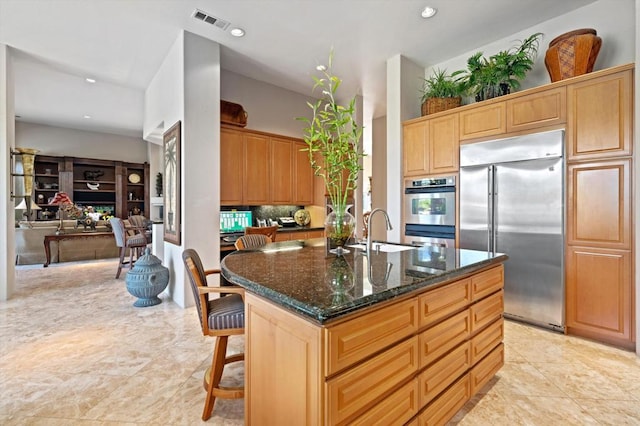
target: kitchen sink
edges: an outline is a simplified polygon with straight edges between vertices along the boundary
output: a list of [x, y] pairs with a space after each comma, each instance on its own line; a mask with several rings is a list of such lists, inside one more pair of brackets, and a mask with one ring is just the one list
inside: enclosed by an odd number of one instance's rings
[[[379, 243], [374, 242], [372, 245], [372, 251], [389, 252], [397, 252], [407, 250], [411, 250], [417, 247], [411, 246], [399, 245], [395, 244]], [[360, 243], [358, 244], [349, 245], [346, 247], [355, 248], [361, 250], [366, 251], [366, 244]]]

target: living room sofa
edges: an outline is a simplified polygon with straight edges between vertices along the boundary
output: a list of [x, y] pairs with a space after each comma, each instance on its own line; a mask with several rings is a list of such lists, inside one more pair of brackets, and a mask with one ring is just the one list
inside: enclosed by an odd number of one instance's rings
[[[16, 252], [16, 265], [45, 264], [44, 237], [55, 233], [59, 225], [59, 220], [53, 221], [21, 222], [15, 230]], [[78, 240], [51, 241], [51, 263], [60, 262], [109, 258], [116, 258], [120, 254], [113, 238], [89, 238]], [[83, 225], [76, 227], [76, 220], [64, 220], [64, 227], [67, 232], [83, 232]], [[112, 232], [106, 225], [106, 221], [100, 220], [96, 227], [96, 232]]]

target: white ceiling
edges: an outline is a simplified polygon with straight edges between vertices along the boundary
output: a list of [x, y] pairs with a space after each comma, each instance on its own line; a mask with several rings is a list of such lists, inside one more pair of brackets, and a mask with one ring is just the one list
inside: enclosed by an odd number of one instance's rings
[[[221, 43], [221, 62], [224, 69], [307, 95], [311, 94], [311, 77], [317, 64], [325, 62], [332, 46], [335, 50], [334, 72], [344, 80], [340, 92], [344, 95], [363, 94], [366, 110], [375, 117], [386, 115], [386, 59], [400, 54], [425, 67], [440, 62], [590, 3], [595, 0], [212, 0], [0, 0], [0, 41], [18, 50], [15, 55], [15, 110], [20, 120], [59, 126], [141, 137], [144, 91], [182, 29]], [[232, 23], [226, 31], [191, 18], [195, 8]], [[427, 4], [438, 8], [438, 14], [428, 21], [420, 17], [420, 12]], [[244, 28], [247, 36], [239, 39], [230, 36], [229, 31], [234, 25]], [[99, 81], [92, 85], [83, 80], [89, 75]]]

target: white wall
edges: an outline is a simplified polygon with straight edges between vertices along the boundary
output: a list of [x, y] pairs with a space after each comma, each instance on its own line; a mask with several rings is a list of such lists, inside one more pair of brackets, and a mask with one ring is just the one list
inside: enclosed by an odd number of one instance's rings
[[16, 146], [39, 149], [39, 155], [68, 156], [139, 163], [148, 162], [147, 142], [140, 138], [135, 138], [124, 136], [73, 129], [18, 121], [16, 125]]
[[181, 245], [164, 242], [163, 265], [169, 268], [171, 274], [168, 290], [173, 300], [182, 307], [194, 305], [181, 255], [185, 248], [195, 248], [208, 269], [219, 266], [219, 125], [220, 75], [219, 44], [187, 32], [182, 31], [145, 92], [145, 117], [143, 133], [146, 139], [160, 128], [165, 131], [179, 120], [182, 124], [181, 167]]
[[386, 208], [393, 226], [393, 230], [387, 232], [387, 240], [393, 242], [401, 242], [402, 236], [402, 167], [402, 121], [419, 116], [420, 106], [416, 99], [416, 94], [420, 90], [424, 69], [401, 55], [397, 55], [387, 60], [387, 113], [386, 188]]
[[14, 105], [14, 84], [11, 60], [11, 48], [4, 44], [0, 44], [0, 161], [2, 177], [0, 181], [0, 199], [10, 201], [1, 203], [0, 210], [0, 241], [4, 243], [0, 247], [0, 301], [4, 301], [10, 298], [14, 292], [15, 282], [15, 242], [14, 201], [10, 197], [10, 181], [9, 177], [10, 163], [10, 151], [14, 144], [14, 136], [15, 132], [14, 125], [15, 116]]
[[601, 0], [539, 24], [489, 44], [472, 48], [468, 52], [432, 66], [425, 70], [425, 77], [430, 76], [434, 68], [446, 69], [450, 72], [461, 69], [466, 69], [466, 61], [473, 54], [480, 51], [487, 57], [506, 49], [534, 33], [540, 32], [544, 34], [541, 40], [537, 57], [534, 67], [522, 83], [521, 89], [536, 87], [551, 82], [544, 63], [544, 56], [550, 41], [557, 36], [572, 30], [582, 28], [594, 28], [602, 39], [602, 46], [595, 64], [594, 71], [628, 63], [634, 62], [636, 57], [635, 40], [635, 13], [634, 0]]
[[[387, 117], [383, 116], [373, 120], [372, 125], [372, 141], [373, 141], [371, 162], [372, 166], [372, 192], [371, 196], [372, 208], [386, 208], [387, 204], [387, 169], [386, 165], [387, 153]], [[380, 240], [386, 239], [386, 227], [384, 221], [379, 219], [375, 219], [372, 224], [372, 228], [370, 232], [373, 239]]]
[[[296, 117], [311, 117], [311, 111], [307, 104], [312, 98], [266, 83], [236, 74], [223, 69], [221, 73], [220, 87], [221, 99], [240, 104], [248, 114], [247, 129], [269, 132], [298, 138], [302, 137], [303, 122], [296, 120]], [[309, 78], [309, 87], [310, 95], [313, 81]]]

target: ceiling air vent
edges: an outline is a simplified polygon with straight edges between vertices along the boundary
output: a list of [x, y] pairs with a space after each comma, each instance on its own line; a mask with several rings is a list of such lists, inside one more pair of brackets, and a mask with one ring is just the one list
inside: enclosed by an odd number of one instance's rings
[[221, 19], [208, 14], [196, 8], [192, 16], [196, 19], [205, 22], [223, 30], [226, 30], [230, 23]]

